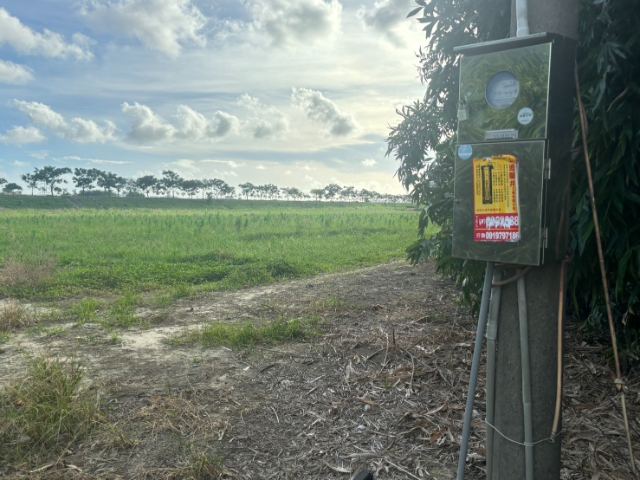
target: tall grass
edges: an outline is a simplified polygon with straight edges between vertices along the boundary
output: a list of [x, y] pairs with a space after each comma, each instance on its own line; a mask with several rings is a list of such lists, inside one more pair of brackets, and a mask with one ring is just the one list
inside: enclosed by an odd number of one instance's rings
[[173, 292], [172, 296], [186, 296], [202, 290], [234, 289], [286, 279], [377, 264], [405, 256], [405, 248], [416, 236], [416, 213], [402, 207], [380, 205], [315, 209], [299, 208], [292, 201], [290, 208], [268, 209], [268, 202], [261, 202], [266, 205], [259, 209], [219, 211], [80, 210], [53, 213], [42, 211], [5, 211], [0, 222], [0, 277], [5, 269], [28, 264], [35, 258], [55, 258], [57, 263], [50, 273], [55, 281], [0, 284], [0, 296], [53, 299], [81, 294], [135, 292], [162, 289]]
[[7, 462], [26, 461], [30, 463], [40, 460], [40, 456], [50, 456], [65, 451], [75, 442], [87, 436], [103, 419], [98, 395], [95, 391], [82, 388], [83, 368], [72, 360], [66, 362], [36, 357], [28, 360], [26, 373], [21, 380], [0, 390], [0, 458]]

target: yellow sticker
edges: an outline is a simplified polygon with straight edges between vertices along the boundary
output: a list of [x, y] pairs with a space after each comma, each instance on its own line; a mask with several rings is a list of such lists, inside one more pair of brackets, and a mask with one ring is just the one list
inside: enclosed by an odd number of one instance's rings
[[518, 204], [518, 160], [510, 155], [501, 155], [487, 158], [479, 158], [473, 159], [474, 189], [474, 240], [480, 242], [516, 242], [520, 240]]

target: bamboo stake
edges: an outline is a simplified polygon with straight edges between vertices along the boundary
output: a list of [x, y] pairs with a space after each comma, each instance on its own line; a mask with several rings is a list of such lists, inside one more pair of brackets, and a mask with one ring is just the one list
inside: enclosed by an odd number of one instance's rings
[[615, 385], [621, 395], [621, 401], [632, 471], [637, 477], [637, 474], [626, 408], [626, 402], [624, 390], [624, 383], [622, 379], [615, 331], [610, 301], [608, 283], [607, 278], [598, 217], [596, 208], [594, 187], [590, 163], [587, 138], [588, 134], [588, 127], [586, 113], [581, 97], [577, 63], [576, 62], [575, 75], [575, 79], [582, 136], [583, 148], [590, 193], [590, 199], [594, 223], [599, 261], [609, 326], [613, 349], [616, 369], [616, 376]]

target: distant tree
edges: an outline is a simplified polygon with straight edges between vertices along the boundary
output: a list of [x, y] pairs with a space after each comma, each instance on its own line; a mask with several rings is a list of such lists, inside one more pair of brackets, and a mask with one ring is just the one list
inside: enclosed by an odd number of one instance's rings
[[206, 198], [205, 197], [206, 194], [207, 198], [212, 198], [215, 192], [215, 188], [214, 190], [215, 184], [215, 179], [204, 179], [200, 182], [202, 182], [202, 198]]
[[248, 197], [253, 194], [256, 188], [252, 183], [248, 182], [239, 185], [240, 188], [242, 193], [248, 201]]
[[160, 179], [156, 181], [157, 182], [153, 185], [152, 189], [154, 193], [155, 194], [159, 196], [164, 196], [168, 193], [168, 188], [165, 183], [162, 179]]
[[110, 194], [115, 182], [116, 174], [109, 172], [103, 171], [99, 171], [96, 182], [97, 186], [103, 188], [105, 192]]
[[[15, 183], [7, 183], [5, 187], [3, 188], [3, 192], [9, 194], [14, 195], [17, 193], [22, 191], [22, 187], [19, 185]], [[5, 182], [0, 182], [0, 185], [4, 183]], [[5, 179], [0, 179], [0, 180], [4, 180]]]
[[290, 193], [292, 197], [296, 200], [304, 198], [305, 194], [302, 191], [295, 187], [294, 187], [290, 189]]
[[270, 199], [272, 200], [279, 197], [279, 193], [280, 191], [278, 187], [276, 185], [272, 184], [268, 184], [264, 186], [265, 191], [265, 195]]
[[180, 186], [183, 180], [181, 176], [175, 172], [171, 170], [162, 170], [163, 179], [161, 180], [166, 190], [167, 191], [171, 192], [173, 199], [175, 196], [175, 191], [180, 188]]
[[74, 175], [72, 180], [77, 188], [81, 189], [81, 194], [84, 194], [86, 189], [91, 190], [93, 187], [93, 183], [97, 178], [97, 174], [100, 170], [94, 169], [74, 168]]
[[121, 191], [125, 190], [127, 187], [129, 179], [126, 178], [121, 176], [116, 176], [115, 180], [113, 184], [113, 187], [116, 191], [118, 196], [120, 196]]
[[58, 184], [67, 183], [67, 180], [61, 179], [62, 175], [73, 173], [71, 169], [67, 167], [60, 167], [46, 166], [41, 169], [35, 168], [33, 176], [40, 182], [44, 183], [45, 191], [48, 189], [53, 197]]
[[312, 189], [310, 192], [315, 198], [316, 201], [318, 201], [324, 196], [325, 190], [323, 189], [318, 189]]
[[23, 173], [20, 177], [22, 181], [26, 183], [29, 188], [31, 188], [32, 195], [32, 197], [34, 193], [34, 189], [38, 187], [38, 180], [34, 178], [34, 176], [28, 173], [24, 174]]
[[289, 199], [292, 197], [291, 193], [291, 189], [287, 187], [282, 187], [281, 189], [280, 187], [280, 192], [281, 196], [286, 197], [284, 198]]
[[135, 194], [139, 194], [139, 190], [140, 190], [136, 183], [135, 179], [130, 178], [126, 180], [126, 183], [124, 189], [126, 190], [127, 194], [131, 194], [133, 197]]
[[3, 178], [0, 178], [0, 186], [7, 183], [7, 180]]
[[363, 201], [365, 202], [369, 202], [371, 199], [373, 195], [371, 194], [374, 193], [366, 189], [363, 189], [360, 191], [360, 195]]
[[146, 175], [139, 178], [135, 180], [135, 185], [139, 190], [144, 191], [148, 199], [150, 193], [154, 188], [158, 181], [153, 175]]
[[356, 191], [355, 187], [351, 186], [348, 186], [341, 190], [340, 194], [341, 198], [350, 202], [354, 200], [356, 197], [357, 192]]
[[222, 183], [219, 189], [221, 196], [225, 197], [234, 195], [235, 193], [236, 188], [227, 184], [226, 182], [222, 181]]
[[181, 190], [185, 192], [189, 197], [190, 199], [204, 186], [202, 181], [193, 179], [195, 180], [183, 180], [180, 186]]
[[226, 197], [233, 197], [236, 193], [236, 187], [232, 187], [231, 185], [227, 185], [225, 182], [224, 187], [224, 191], [223, 195]]
[[327, 185], [324, 189], [324, 194], [325, 198], [329, 200], [333, 200], [335, 197], [339, 195], [342, 189], [343, 188], [336, 184], [329, 184], [331, 185]]

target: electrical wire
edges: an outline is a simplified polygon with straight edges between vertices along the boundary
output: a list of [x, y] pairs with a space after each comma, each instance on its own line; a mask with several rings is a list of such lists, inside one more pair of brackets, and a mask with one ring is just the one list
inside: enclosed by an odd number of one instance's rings
[[566, 256], [561, 265], [559, 296], [558, 318], [557, 363], [558, 367], [557, 374], [557, 389], [555, 411], [551, 436], [555, 437], [558, 433], [559, 426], [562, 408], [563, 374], [563, 345], [564, 323], [564, 312], [566, 265], [573, 260], [574, 253], [572, 252]]

